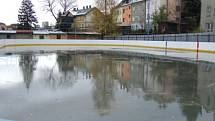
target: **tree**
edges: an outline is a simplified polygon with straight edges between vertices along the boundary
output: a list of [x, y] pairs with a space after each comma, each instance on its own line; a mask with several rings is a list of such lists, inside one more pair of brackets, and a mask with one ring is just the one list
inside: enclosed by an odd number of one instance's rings
[[192, 32], [194, 30], [199, 27], [200, 23], [201, 9], [201, 0], [183, 0], [182, 3], [182, 8], [181, 8], [182, 10], [181, 15], [180, 28], [181, 30], [180, 31], [184, 33]]
[[19, 29], [31, 29], [36, 27], [38, 23], [35, 13], [34, 9], [33, 8], [34, 5], [32, 4], [31, 0], [23, 0], [21, 4], [21, 6], [19, 10], [18, 19], [19, 25]]
[[109, 10], [110, 13], [110, 9], [111, 10], [116, 6], [117, 2], [116, 0], [95, 0], [96, 5], [99, 10], [100, 8], [100, 10], [105, 12], [106, 14]]
[[93, 17], [93, 21], [95, 29], [96, 30], [102, 34], [105, 35], [111, 35], [116, 34], [117, 30], [117, 26], [115, 16], [116, 16], [115, 12], [116, 2], [117, 4], [116, 0], [95, 0], [96, 6], [100, 11], [104, 12], [104, 14], [96, 12]]
[[26, 89], [30, 89], [30, 85], [32, 81], [34, 73], [35, 68], [38, 61], [39, 60], [35, 57], [37, 56], [31, 55], [22, 55], [20, 56], [19, 65], [23, 75], [23, 79], [26, 86]]
[[[54, 18], [55, 18], [55, 19], [57, 23], [58, 17], [58, 15], [56, 15], [60, 12], [63, 13], [63, 14], [72, 9], [75, 7], [76, 7], [76, 0], [43, 0], [42, 2], [44, 10], [51, 13]], [[56, 12], [56, 9], [60, 11]]]
[[160, 7], [158, 11], [156, 10], [152, 15], [152, 24], [154, 27], [154, 31], [157, 32], [158, 31], [158, 27], [161, 22], [163, 22], [167, 21], [168, 17], [168, 14], [167, 14], [165, 6], [161, 6], [163, 7]]

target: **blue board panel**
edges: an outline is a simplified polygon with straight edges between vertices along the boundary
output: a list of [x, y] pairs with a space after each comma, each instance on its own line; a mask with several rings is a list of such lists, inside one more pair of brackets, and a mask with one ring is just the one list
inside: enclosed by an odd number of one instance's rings
[[12, 120], [0, 119], [0, 121], [12, 121]]

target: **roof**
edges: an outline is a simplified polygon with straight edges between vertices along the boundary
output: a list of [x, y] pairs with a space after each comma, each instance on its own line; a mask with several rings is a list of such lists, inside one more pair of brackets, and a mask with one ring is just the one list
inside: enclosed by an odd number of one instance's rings
[[16, 30], [0, 30], [0, 34], [16, 34]]
[[62, 16], [68, 16], [66, 17], [70, 16], [70, 17], [74, 15], [70, 12], [68, 10], [67, 12], [61, 15]]
[[123, 0], [116, 6], [119, 7], [124, 6], [131, 5], [135, 3], [141, 2], [145, 2], [142, 0]]
[[66, 34], [64, 32], [60, 31], [33, 31], [33, 34], [43, 35], [54, 34]]
[[[60, 31], [48, 31], [46, 30], [42, 31], [36, 30], [32, 32], [34, 33], [32, 34], [38, 35], [42, 35], [57, 34], [68, 34], [66, 33], [71, 34], [86, 34], [90, 35], [93, 34], [91, 35], [101, 34], [97, 32], [65, 32], [67, 33]], [[0, 34], [16, 34], [17, 33], [16, 30], [0, 30]]]
[[81, 34], [94, 35], [100, 35], [102, 33], [94, 32], [69, 32], [69, 34]]
[[142, 0], [133, 0], [131, 4], [135, 4], [141, 2], [145, 2]]
[[94, 9], [96, 9], [96, 7], [91, 8], [85, 9], [84, 9], [73, 11], [72, 12], [74, 16], [76, 16], [85, 15]]

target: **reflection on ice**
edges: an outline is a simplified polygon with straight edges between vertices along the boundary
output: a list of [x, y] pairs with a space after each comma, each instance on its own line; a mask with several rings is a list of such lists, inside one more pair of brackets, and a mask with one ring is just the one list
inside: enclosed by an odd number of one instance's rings
[[[16, 110], [30, 111], [34, 114], [38, 114], [31, 106], [47, 106], [51, 107], [59, 105], [57, 112], [60, 113], [65, 110], [75, 113], [85, 111], [90, 115], [83, 115], [83, 117], [73, 116], [76, 120], [81, 120], [84, 116], [96, 121], [108, 119], [113, 120], [128, 120], [137, 119], [137, 121], [148, 120], [158, 121], [162, 119], [166, 121], [180, 121], [210, 121], [214, 119], [215, 97], [214, 93], [215, 89], [215, 64], [211, 63], [200, 63], [179, 61], [163, 58], [158, 58], [147, 55], [136, 56], [132, 54], [104, 52], [76, 52], [78, 53], [68, 52], [63, 53], [59, 52], [50, 54], [27, 54], [13, 55], [0, 59], [0, 72], [2, 76], [0, 78], [0, 95], [4, 94], [3, 99], [0, 103], [0, 109], [4, 109], [5, 113], [0, 111], [0, 116], [7, 116], [10, 108], [15, 110], [8, 116], [16, 118]], [[2, 105], [7, 104], [6, 100], [15, 98], [9, 96], [15, 93], [22, 95], [17, 101], [21, 107], [17, 107], [13, 104], [9, 105], [9, 109]], [[13, 86], [8, 87], [3, 84], [12, 80]], [[60, 115], [67, 117], [71, 115], [67, 112]], [[52, 116], [47, 119], [56, 119], [55, 115]], [[54, 112], [48, 109], [51, 114]], [[28, 120], [34, 120], [33, 117]], [[24, 86], [27, 89], [23, 90]]]

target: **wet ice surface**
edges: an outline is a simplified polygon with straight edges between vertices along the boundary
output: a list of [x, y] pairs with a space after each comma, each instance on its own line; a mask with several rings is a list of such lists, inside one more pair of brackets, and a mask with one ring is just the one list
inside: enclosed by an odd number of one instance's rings
[[109, 52], [82, 52], [78, 53], [70, 52], [59, 52], [57, 53], [46, 53], [42, 54], [26, 53], [3, 56], [0, 57], [0, 119], [8, 119], [18, 121], [213, 121], [215, 116], [214, 110], [215, 104], [215, 64], [211, 63], [202, 63], [178, 61], [162, 58], [155, 58], [144, 54], [136, 56], [131, 54], [124, 54]]

